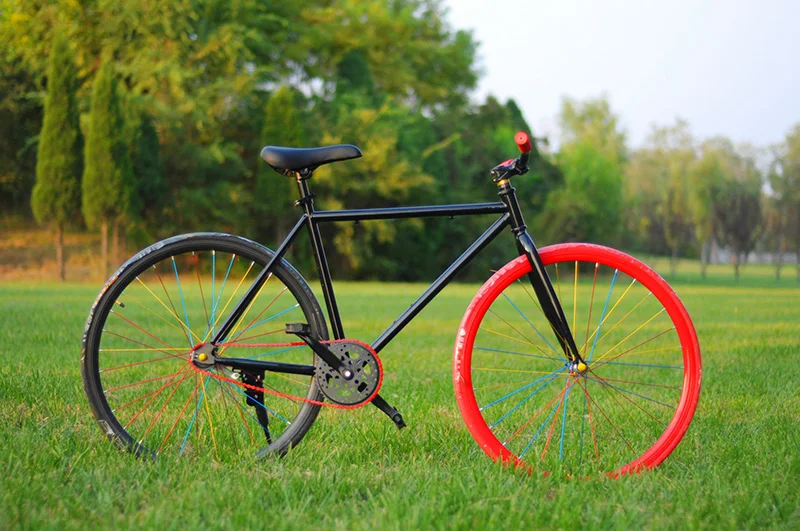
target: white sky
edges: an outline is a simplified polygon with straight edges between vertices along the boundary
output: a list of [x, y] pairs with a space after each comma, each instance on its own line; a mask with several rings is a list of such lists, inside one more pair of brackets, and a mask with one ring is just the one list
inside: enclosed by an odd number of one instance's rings
[[583, 99], [606, 93], [635, 147], [643, 142], [653, 123], [666, 125], [679, 116], [687, 120], [698, 139], [722, 133], [737, 142], [749, 141], [762, 146], [781, 141], [789, 127], [800, 120], [800, 0], [627, 0], [444, 0], [450, 10], [449, 19], [454, 28], [472, 29], [480, 45], [478, 54], [484, 74], [479, 84], [479, 95], [491, 93], [503, 99], [514, 97], [537, 135], [547, 135], [557, 141], [557, 116], [562, 95]]

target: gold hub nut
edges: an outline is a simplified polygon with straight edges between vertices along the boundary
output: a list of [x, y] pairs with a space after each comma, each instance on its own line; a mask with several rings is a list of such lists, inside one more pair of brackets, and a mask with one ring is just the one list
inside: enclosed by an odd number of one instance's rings
[[207, 354], [203, 353], [200, 353], [198, 356], [198, 360], [202, 362], [206, 361], [208, 358]]

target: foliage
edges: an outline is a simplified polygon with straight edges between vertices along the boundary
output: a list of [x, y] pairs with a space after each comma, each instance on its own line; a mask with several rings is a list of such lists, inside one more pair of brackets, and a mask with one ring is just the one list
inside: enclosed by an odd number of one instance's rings
[[115, 75], [111, 61], [105, 61], [99, 71], [94, 84], [85, 153], [86, 161], [82, 184], [82, 210], [88, 226], [93, 229], [108, 221], [130, 220], [135, 210], [133, 203], [136, 198], [133, 174], [129, 148], [124, 135], [125, 129]]
[[54, 40], [47, 74], [48, 88], [44, 106], [44, 117], [39, 142], [36, 167], [36, 183], [30, 196], [33, 213], [40, 224], [62, 225], [75, 223], [80, 209], [80, 181], [83, 165], [82, 154], [82, 137], [79, 125], [79, 116], [75, 92], [77, 85], [76, 72], [72, 60], [72, 53], [65, 36], [59, 34]]

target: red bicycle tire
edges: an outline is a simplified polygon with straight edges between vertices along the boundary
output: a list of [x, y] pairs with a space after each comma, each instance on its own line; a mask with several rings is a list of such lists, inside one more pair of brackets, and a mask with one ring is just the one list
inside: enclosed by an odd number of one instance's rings
[[[683, 384], [679, 403], [671, 422], [653, 445], [640, 456], [608, 474], [613, 477], [634, 473], [657, 466], [672, 453], [686, 432], [694, 415], [699, 398], [702, 369], [699, 344], [695, 330], [688, 313], [679, 298], [665, 280], [643, 263], [624, 253], [604, 246], [580, 243], [568, 243], [546, 247], [538, 250], [544, 266], [565, 261], [581, 261], [594, 262], [617, 269], [633, 278], [656, 296], [674, 324], [681, 344], [684, 366]], [[457, 402], [463, 418], [471, 434], [483, 451], [493, 459], [528, 467], [530, 466], [506, 448], [489, 428], [479, 408], [473, 388], [471, 365], [474, 342], [480, 323], [495, 300], [508, 286], [532, 270], [526, 256], [521, 256], [507, 264], [484, 283], [467, 308], [458, 330], [454, 352], [453, 378]]]

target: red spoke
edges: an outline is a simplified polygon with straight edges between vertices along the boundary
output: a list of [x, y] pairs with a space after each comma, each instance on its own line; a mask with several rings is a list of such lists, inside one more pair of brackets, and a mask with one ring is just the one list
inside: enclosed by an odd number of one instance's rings
[[601, 413], [608, 423], [630, 450], [635, 453], [634, 449], [632, 447], [616, 427], [596, 401], [588, 394], [590, 402], [594, 403], [598, 411]]
[[603, 362], [593, 366], [593, 369], [596, 370], [601, 367], [618, 358], [631, 352], [636, 349], [675, 329], [672, 327], [646, 340], [623, 352]]
[[549, 431], [548, 435], [540, 460], [544, 460], [547, 451], [552, 437], [553, 432], [559, 416], [560, 409], [564, 404], [567, 391], [574, 385], [575, 379], [570, 386], [569, 377], [567, 378], [564, 391], [561, 393], [561, 397], [552, 422]]
[[185, 412], [186, 409], [191, 400], [195, 397], [200, 386], [197, 376], [198, 372], [195, 372], [195, 379], [197, 383], [193, 392], [187, 399], [174, 423], [165, 437], [158, 449], [157, 454], [161, 454], [160, 453], [164, 446], [168, 441], [175, 428]]
[[[615, 395], [610, 392], [609, 388], [609, 384], [601, 385], [601, 386], [606, 394], [612, 398], [619, 407], [629, 418], [632, 422], [643, 435], [647, 436], [649, 435], [646, 431], [641, 425], [631, 414], [628, 409], [623, 406]], [[641, 409], [641, 407], [636, 404], [631, 400], [627, 397], [623, 395], [623, 398], [625, 398], [631, 403], [638, 408]], [[642, 410], [653, 418], [657, 422], [659, 421], [653, 417], [646, 411]], [[622, 392], [617, 391], [618, 394], [622, 395]]]
[[[249, 336], [245, 338], [237, 339], [236, 344], [237, 347], [241, 347], [250, 346], [240, 342], [268, 335], [284, 332], [286, 328], [282, 328], [276, 330], [259, 334], [253, 336]], [[221, 343], [220, 346], [226, 346], [226, 343]], [[257, 347], [261, 345], [251, 345]]]
[[584, 345], [584, 349], [588, 345], [589, 337], [589, 330], [591, 321], [593, 306], [593, 301], [594, 297], [599, 265], [600, 264], [596, 263], [593, 282], [590, 304], [590, 308], [589, 315], [587, 322], [586, 333], [586, 337]]
[[[153, 391], [145, 394], [135, 399], [120, 406], [113, 408], [113, 412], [119, 411], [132, 404], [140, 401], [160, 391], [157, 389]], [[169, 384], [169, 386], [179, 385], [180, 382], [174, 382]], [[188, 374], [190, 372], [184, 371]]]
[[[114, 332], [110, 330], [104, 330], [104, 332], [109, 334], [131, 342], [154, 350], [155, 351], [161, 352], [170, 356], [182, 359], [185, 354], [177, 354], [171, 353], [167, 351], [144, 343], [122, 335]], [[172, 346], [168, 348], [173, 348]]]
[[564, 394], [566, 390], [563, 390], [556, 395], [527, 421], [519, 428], [509, 437], [508, 437], [504, 443], [504, 445], [511, 441], [511, 440], [517, 436], [532, 422], [554, 402], [558, 399]]
[[115, 315], [119, 317], [136, 328], [157, 341], [168, 347], [172, 347], [172, 345], [166, 342], [155, 336], [138, 325], [134, 323], [121, 314], [117, 312], [116, 313], [113, 309], [109, 311]]
[[592, 374], [597, 378], [605, 382], [612, 382], [625, 383], [633, 385], [639, 385], [651, 387], [666, 388], [664, 389], [682, 390], [682, 386], [674, 386], [641, 382], [618, 379], [607, 378], [603, 378], [594, 373], [594, 370], [591, 370]]
[[200, 277], [199, 272], [199, 259], [193, 250], [193, 256], [195, 264], [195, 268], [199, 287], [204, 311], [205, 313], [207, 323], [207, 327], [210, 327], [210, 321], [204, 297], [204, 294]]
[[183, 378], [182, 378], [174, 388], [170, 394], [167, 399], [149, 425], [142, 437], [140, 441], [143, 441], [149, 433], [173, 397], [183, 382], [188, 379], [192, 375], [188, 374]]
[[[232, 438], [232, 442], [234, 447], [234, 452], [238, 454], [238, 449], [236, 443], [235, 437], [235, 433], [229, 412], [226, 393], [222, 392], [224, 408], [225, 408], [225, 417], [228, 421], [228, 424]], [[219, 381], [215, 379], [214, 380], [221, 389], [223, 387]]]
[[596, 378], [602, 382], [605, 383], [604, 388], [609, 387], [615, 391], [621, 396], [627, 400], [636, 407], [646, 414], [656, 422], [660, 425], [664, 424], [660, 421], [648, 411], [643, 408], [624, 393], [618, 389], [605, 382], [609, 381], [595, 374], [593, 371], [591, 371], [595, 378]]
[[220, 387], [224, 391], [222, 395], [229, 395], [231, 396], [231, 400], [237, 408], [241, 419], [249, 435], [253, 445], [257, 444], [251, 430], [250, 430], [248, 422], [245, 418], [243, 410], [240, 405], [235, 398], [230, 393], [230, 391], [223, 386], [221, 381], [215, 378], [215, 380]]
[[184, 359], [183, 357], [170, 355], [164, 357], [127, 364], [106, 369], [102, 369], [98, 372], [108, 372], [125, 368], [144, 364], [171, 359], [177, 357], [180, 359]]
[[269, 309], [272, 305], [283, 293], [287, 291], [288, 287], [284, 287], [270, 302], [265, 308], [263, 308], [259, 314], [246, 325], [242, 333], [250, 328], [261, 316], [265, 311]]
[[173, 302], [157, 269], [155, 265], [153, 265], [153, 269], [156, 274], [163, 289], [169, 301], [173, 311], [173, 315], [181, 322], [181, 328], [187, 340], [188, 344], [192, 344], [193, 343], [187, 332], [183, 327], [183, 323], [178, 316], [178, 313]]
[[591, 398], [588, 391], [588, 385], [589, 384], [585, 385], [579, 381], [578, 382], [582, 388], [587, 399], [587, 409], [589, 417], [590, 425], [590, 430], [592, 435], [593, 443], [595, 451], [597, 461], [599, 461], [599, 452], [593, 422], [593, 418], [591, 410]]
[[[171, 376], [170, 380], [158, 390], [158, 391], [133, 417], [124, 427], [127, 429], [139, 416], [169, 385], [183, 370], [190, 363], [187, 361], [185, 365], [177, 372], [168, 376]], [[157, 379], [163, 379], [163, 377]]]
[[188, 360], [178, 372], [171, 374], [164, 375], [141, 381], [128, 384], [110, 389], [106, 391], [106, 395], [116, 391], [133, 387], [145, 384], [151, 382], [168, 378], [177, 374], [181, 372], [189, 363]]

